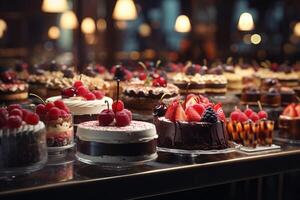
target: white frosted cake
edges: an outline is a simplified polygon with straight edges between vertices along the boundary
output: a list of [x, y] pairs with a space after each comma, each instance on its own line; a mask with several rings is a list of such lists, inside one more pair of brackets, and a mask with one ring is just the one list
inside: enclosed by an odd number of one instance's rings
[[77, 156], [81, 161], [89, 163], [96, 163], [119, 164], [123, 165], [130, 164], [136, 164], [155, 159], [157, 156], [156, 150], [157, 138], [156, 130], [154, 125], [150, 123], [138, 121], [131, 121], [129, 125], [121, 127], [112, 125], [106, 126], [99, 126], [99, 121], [88, 121], [90, 122], [85, 122], [78, 125], [77, 136]]

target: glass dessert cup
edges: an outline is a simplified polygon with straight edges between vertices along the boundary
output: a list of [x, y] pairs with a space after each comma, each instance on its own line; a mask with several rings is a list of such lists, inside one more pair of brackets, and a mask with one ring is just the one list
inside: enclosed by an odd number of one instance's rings
[[47, 160], [47, 155], [46, 134], [45, 127], [43, 123], [39, 121], [39, 124], [33, 126], [23, 127], [15, 129], [1, 129], [0, 132], [0, 176], [6, 176], [4, 177], [15, 176], [30, 173], [36, 171], [40, 169], [46, 164]]
[[66, 116], [60, 117], [56, 120], [45, 120], [46, 130], [46, 135], [48, 151], [49, 154], [58, 154], [63, 152], [68, 149], [72, 148], [74, 145], [74, 134], [72, 116], [71, 114], [67, 114]]
[[255, 148], [257, 146], [271, 146], [273, 141], [274, 121], [268, 120], [260, 120], [256, 122], [248, 121], [242, 123], [240, 122], [227, 121], [226, 127], [230, 140], [247, 147], [251, 147]]

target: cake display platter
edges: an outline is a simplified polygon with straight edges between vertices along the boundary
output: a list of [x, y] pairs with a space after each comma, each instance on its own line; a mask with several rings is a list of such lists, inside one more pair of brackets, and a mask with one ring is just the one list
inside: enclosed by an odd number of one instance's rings
[[262, 152], [277, 151], [281, 150], [281, 147], [279, 145], [273, 144], [270, 146], [259, 146], [259, 145], [254, 148], [250, 147], [240, 146], [239, 151], [241, 151], [245, 153], [255, 153]]

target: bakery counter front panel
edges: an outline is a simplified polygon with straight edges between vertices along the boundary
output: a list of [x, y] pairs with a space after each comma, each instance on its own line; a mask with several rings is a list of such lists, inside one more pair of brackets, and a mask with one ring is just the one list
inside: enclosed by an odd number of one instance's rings
[[269, 152], [251, 153], [245, 153], [237, 151], [215, 154], [203, 154], [196, 156], [192, 156], [180, 155], [167, 152], [158, 152], [158, 158], [154, 161], [138, 166], [123, 168], [106, 168], [96, 165], [90, 165], [77, 161], [73, 152], [69, 152], [67, 155], [59, 157], [49, 157], [48, 162], [44, 168], [30, 174], [13, 177], [1, 177], [0, 182], [0, 195], [1, 199], [12, 198], [38, 197], [47, 195], [48, 197], [57, 195], [62, 192], [71, 196], [95, 196], [101, 194], [102, 197], [115, 198], [134, 198], [187, 190], [254, 178], [287, 172], [294, 170], [300, 169], [300, 148], [288, 145], [280, 144], [281, 148]]

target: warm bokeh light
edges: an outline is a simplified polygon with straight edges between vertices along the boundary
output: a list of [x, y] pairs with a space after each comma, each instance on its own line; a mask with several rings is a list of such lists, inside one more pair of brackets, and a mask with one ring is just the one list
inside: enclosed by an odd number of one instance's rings
[[251, 36], [250, 40], [251, 38], [251, 43], [256, 45], [260, 43], [261, 41], [261, 36], [258, 34], [255, 34], [251, 35]]
[[116, 3], [115, 7], [113, 11], [113, 19], [118, 20], [135, 20], [137, 17], [137, 12], [136, 7], [133, 0], [118, 0]]
[[116, 21], [115, 24], [116, 28], [121, 29], [119, 30], [123, 30], [127, 28], [128, 26], [126, 21]]
[[150, 36], [151, 32], [151, 28], [148, 24], [144, 23], [140, 25], [139, 28], [139, 33], [142, 37], [146, 37]]
[[300, 37], [300, 22], [297, 22], [294, 27], [294, 34], [298, 37]]
[[191, 28], [191, 24], [189, 18], [185, 15], [181, 15], [177, 17], [175, 24], [175, 31], [183, 33], [190, 32]]
[[81, 31], [86, 34], [91, 34], [95, 32], [96, 28], [96, 27], [95, 23], [93, 19], [89, 17], [85, 17], [87, 18], [84, 18], [81, 24]]
[[7, 25], [5, 21], [2, 19], [0, 19], [0, 31], [5, 31], [7, 29]]
[[65, 29], [73, 29], [77, 28], [78, 24], [77, 18], [74, 12], [72, 11], [68, 11], [64, 12], [61, 16], [60, 21], [60, 26]]
[[56, 26], [51, 26], [48, 31], [48, 36], [50, 39], [54, 39], [54, 40], [59, 38], [60, 36], [60, 31], [58, 27]]
[[67, 10], [68, 9], [67, 0], [43, 0], [42, 7], [42, 11], [46, 12], [55, 13], [63, 12]]
[[238, 29], [241, 31], [250, 31], [254, 29], [254, 23], [252, 15], [249, 13], [245, 12], [241, 14], [238, 22]]
[[97, 20], [97, 25], [96, 23], [98, 31], [101, 32], [106, 30], [107, 25], [105, 19], [101, 18]]

